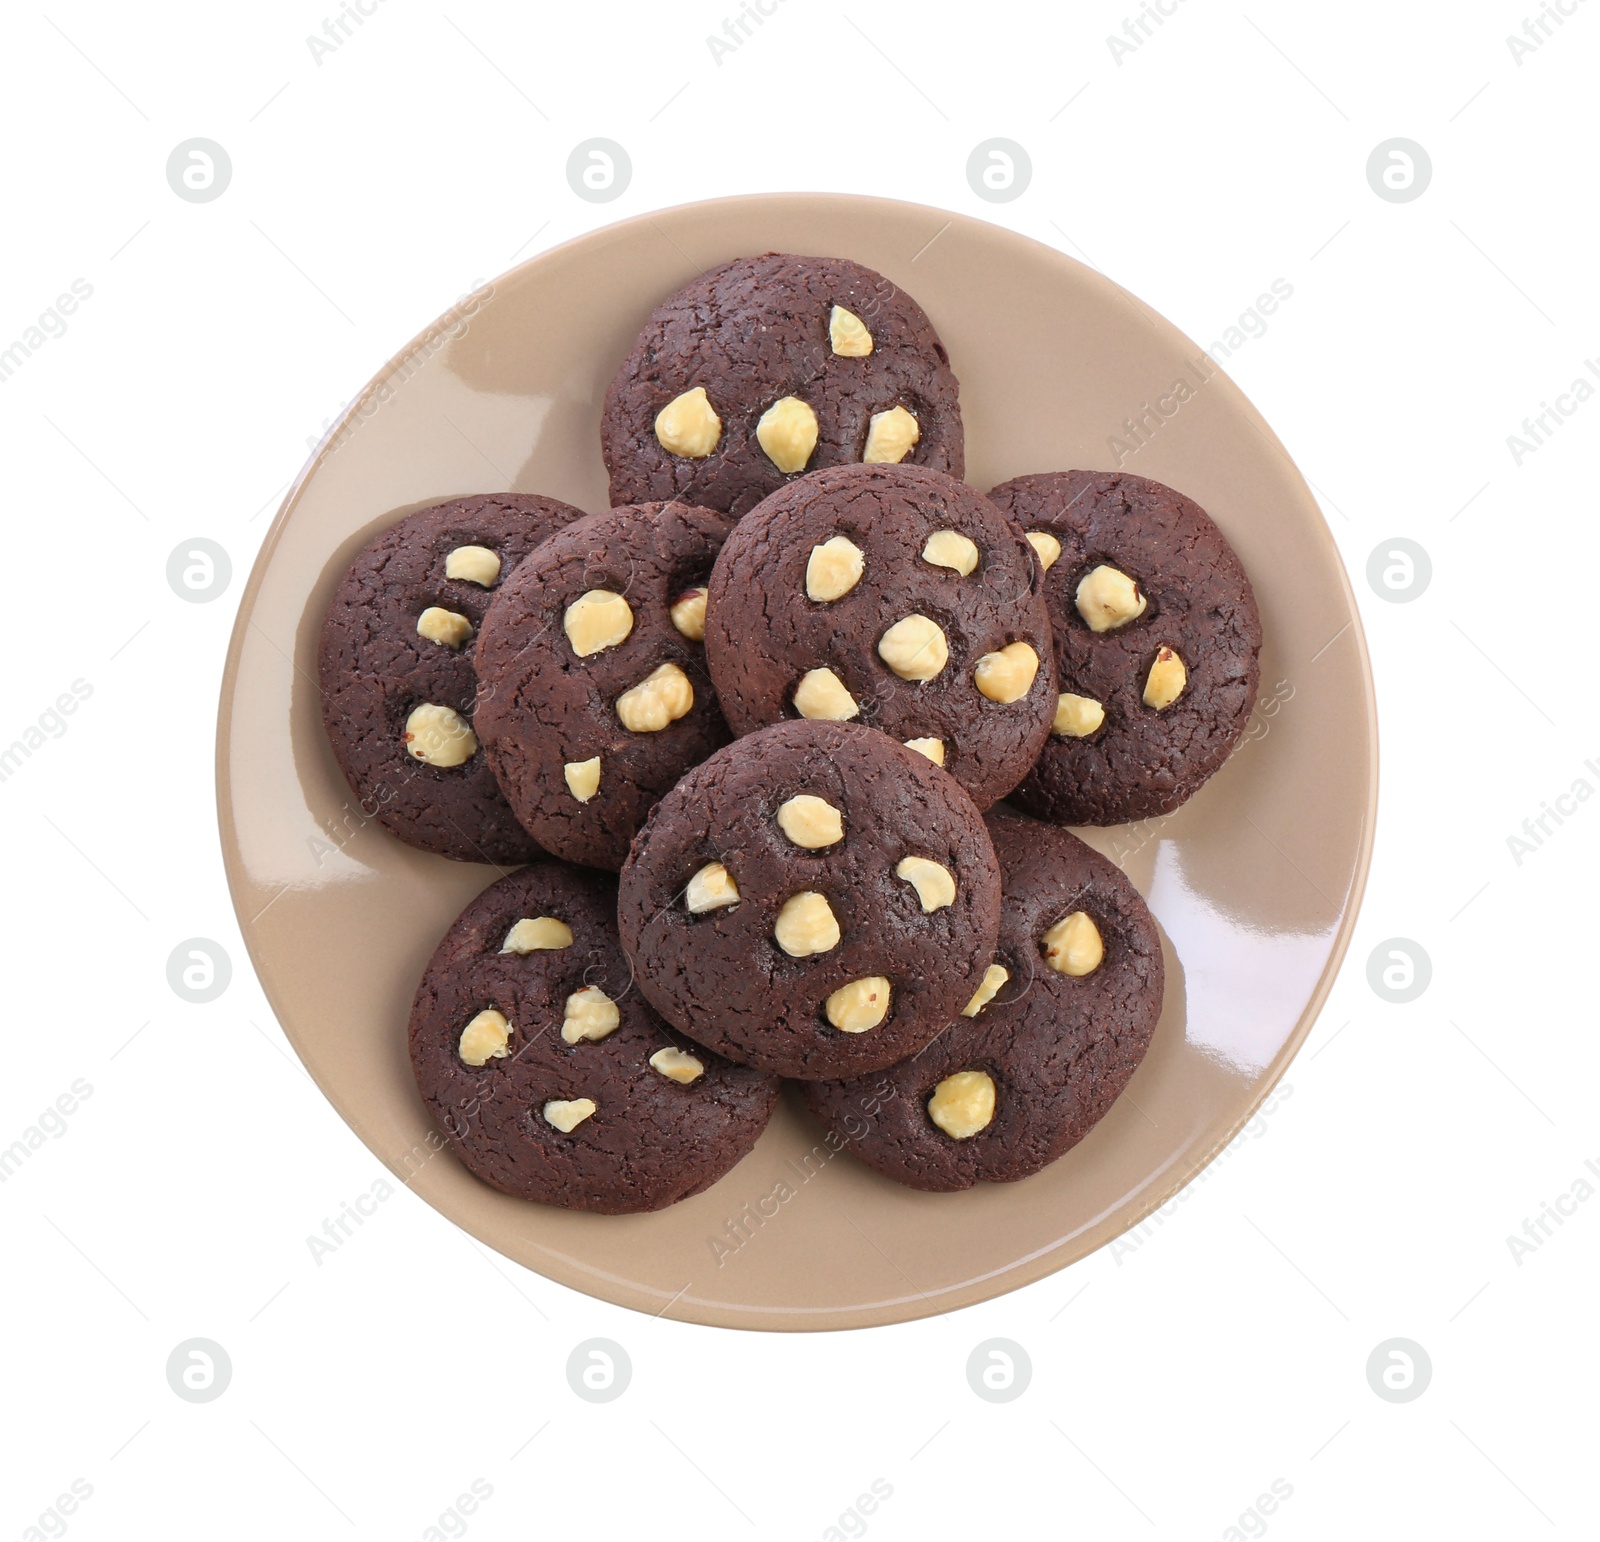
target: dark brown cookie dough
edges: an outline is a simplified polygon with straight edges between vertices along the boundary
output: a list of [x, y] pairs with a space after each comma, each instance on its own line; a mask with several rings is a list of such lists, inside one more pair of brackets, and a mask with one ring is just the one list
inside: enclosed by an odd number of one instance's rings
[[[1093, 727], [1094, 708], [1066, 701], [1056, 730], [1012, 800], [1030, 813], [1065, 824], [1106, 825], [1169, 813], [1190, 798], [1224, 763], [1247, 725], [1257, 692], [1262, 631], [1253, 592], [1239, 560], [1217, 526], [1195, 502], [1163, 484], [1127, 474], [1075, 471], [1018, 477], [994, 488], [989, 497], [1024, 530], [1060, 542], [1060, 553], [1044, 578], [1053, 629], [1059, 692], [1099, 705], [1104, 720]], [[1132, 579], [1146, 604], [1142, 614], [1110, 630], [1092, 631], [1076, 603], [1080, 582], [1103, 566]], [[1159, 711], [1146, 697], [1157, 661], [1182, 692]], [[1071, 727], [1090, 730], [1081, 738], [1064, 731], [1075, 707], [1080, 717]], [[1164, 649], [1182, 661], [1179, 677]]]
[[[903, 1184], [934, 1192], [1025, 1178], [1055, 1161], [1089, 1132], [1125, 1087], [1148, 1049], [1161, 1010], [1164, 976], [1159, 937], [1146, 905], [1121, 871], [1070, 833], [997, 809], [986, 817], [1002, 872], [1002, 914], [994, 964], [1008, 976], [974, 1016], [962, 1016], [914, 1057], [868, 1080], [809, 1082], [801, 1090], [806, 1106], [864, 1162]], [[1078, 913], [1087, 917], [1103, 953], [1097, 965], [1082, 975], [1058, 972], [1049, 956], [1080, 970], [1092, 960], [1095, 945], [1076, 921], [1063, 939], [1051, 934], [1059, 922]]]
[[566, 1208], [618, 1214], [660, 1209], [711, 1186], [753, 1147], [776, 1103], [777, 1081], [722, 1059], [672, 1033], [633, 988], [615, 928], [615, 879], [544, 861], [495, 882], [466, 907], [436, 950], [417, 992], [409, 1026], [411, 1060], [419, 1092], [458, 1157], [477, 1178], [511, 1195]]
[[745, 1063], [800, 1079], [857, 1075], [892, 1064], [926, 1043], [961, 1010], [991, 960], [999, 906], [999, 874], [983, 821], [959, 785], [929, 762], [873, 730], [845, 724], [789, 722], [736, 741], [695, 769], [659, 803], [636, 840], [621, 879], [618, 925], [641, 989], [669, 1021], [695, 1040]]
[[[655, 310], [608, 390], [602, 421], [602, 448], [615, 504], [677, 497], [741, 515], [799, 471], [863, 461], [877, 414], [885, 414], [872, 453], [900, 459], [888, 441], [915, 422], [916, 440], [903, 459], [962, 476], [965, 456], [957, 386], [946, 352], [921, 306], [882, 275], [848, 260], [770, 253], [711, 268]], [[779, 460], [763, 446], [758, 429], [768, 410], [792, 397], [810, 411], [786, 404], [765, 430]], [[705, 392], [669, 414], [658, 435], [658, 415], [685, 393]], [[704, 429], [698, 444], [676, 440], [670, 428], [674, 415], [689, 437]], [[834, 317], [836, 306], [860, 325]], [[812, 430], [815, 447], [803, 454]]]
[[[1039, 564], [1012, 524], [978, 493], [955, 479], [918, 467], [854, 466], [818, 472], [780, 490], [740, 521], [713, 570], [706, 642], [707, 659], [725, 716], [737, 734], [787, 718], [849, 712], [901, 742], [917, 740], [963, 785], [981, 809], [1010, 791], [1034, 763], [1048, 735], [1056, 701], [1048, 619]], [[833, 684], [816, 671], [829, 671], [848, 697], [810, 699], [815, 686]], [[998, 699], [1014, 664], [1020, 670], [1009, 690], [1028, 684], [1017, 700]]]
[[[517, 823], [482, 753], [460, 727], [472, 728], [476, 689], [473, 640], [495, 591], [532, 549], [582, 511], [538, 495], [501, 494], [464, 497], [418, 511], [389, 527], [358, 554], [335, 593], [321, 631], [319, 667], [323, 717], [334, 754], [364, 813], [409, 845], [455, 859], [508, 865], [528, 861], [539, 847]], [[453, 553], [467, 550], [454, 564], [476, 578], [448, 576]], [[433, 764], [416, 758], [416, 749], [455, 762]], [[424, 706], [438, 710], [412, 718]], [[419, 634], [420, 621], [435, 635]]]
[[581, 519], [544, 544], [499, 590], [477, 642], [479, 697], [475, 722], [483, 747], [516, 816], [549, 851], [568, 860], [617, 871], [649, 809], [684, 773], [729, 739], [703, 661], [704, 594], [716, 553], [734, 522], [733, 516], [679, 503], [653, 503], [613, 509]]

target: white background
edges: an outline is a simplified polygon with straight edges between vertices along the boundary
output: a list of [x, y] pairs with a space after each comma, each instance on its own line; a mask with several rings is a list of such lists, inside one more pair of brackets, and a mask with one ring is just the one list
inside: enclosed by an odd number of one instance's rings
[[[1037, 9], [789, 0], [718, 63], [721, 2], [543, 8], [389, 0], [320, 63], [306, 43], [326, 13], [305, 3], [86, 5], [7, 15], [1, 348], [82, 278], [93, 294], [0, 385], [8, 594], [2, 744], [25, 734], [77, 680], [93, 691], [0, 785], [8, 896], [3, 1148], [81, 1079], [92, 1090], [0, 1185], [4, 1250], [0, 1536], [424, 1538], [430, 1525], [479, 1537], [777, 1537], [978, 1535], [1132, 1537], [1593, 1536], [1594, 1290], [1600, 1204], [1569, 1197], [1561, 1225], [1519, 1257], [1506, 1238], [1600, 1167], [1592, 977], [1600, 806], [1584, 801], [1518, 862], [1507, 839], [1579, 779], [1600, 788], [1593, 595], [1597, 405], [1584, 404], [1519, 465], [1506, 440], [1600, 355], [1592, 202], [1600, 6], [1585, 4], [1519, 61], [1505, 41], [1537, 2], [1328, 6], [1188, 0], [1120, 62], [1106, 45], [1136, 0]], [[1227, 364], [1313, 482], [1358, 589], [1377, 674], [1385, 765], [1376, 864], [1348, 965], [1281, 1098], [1145, 1240], [984, 1306], [898, 1328], [818, 1337], [734, 1334], [644, 1318], [564, 1290], [485, 1252], [403, 1189], [319, 1266], [305, 1239], [384, 1174], [295, 1063], [249, 971], [226, 894], [213, 821], [213, 707], [234, 604], [274, 508], [326, 423], [395, 349], [478, 280], [610, 219], [698, 197], [781, 188], [875, 192], [985, 216], [1083, 257], [1208, 344], [1279, 277], [1295, 294]], [[198, 935], [232, 955], [232, 986], [208, 1006], [182, 1002], [166, 983], [168, 953]], [[968, 152], [997, 134], [1028, 148], [1033, 181], [1013, 202], [985, 203], [966, 182]], [[198, 135], [226, 146], [233, 181], [213, 203], [180, 200], [164, 175], [172, 147]], [[184, 603], [165, 581], [169, 552], [200, 535], [229, 552], [233, 579], [213, 604]], [[1394, 135], [1425, 146], [1434, 176], [1420, 199], [1388, 203], [1367, 184], [1368, 153]], [[1026, 1393], [997, 1406], [968, 1389], [967, 1356], [992, 1336], [1022, 1344], [1033, 1366]], [[591, 135], [628, 147], [632, 185], [602, 206], [570, 190], [566, 155]], [[225, 1346], [233, 1379], [220, 1399], [195, 1405], [168, 1388], [168, 1353], [194, 1336]], [[1422, 1397], [1396, 1405], [1368, 1387], [1368, 1354], [1394, 1336], [1425, 1347], [1433, 1376]], [[633, 1381], [605, 1406], [568, 1390], [567, 1355], [592, 1336], [624, 1346]], [[1419, 542], [1433, 563], [1426, 593], [1392, 604], [1366, 581], [1368, 555], [1396, 536]], [[1368, 986], [1368, 953], [1401, 936], [1432, 958], [1428, 991], [1396, 1006]], [[456, 1503], [475, 1479], [493, 1493], [467, 1516]], [[848, 1516], [874, 1479], [891, 1497]], [[48, 1517], [75, 1479], [90, 1497]]]

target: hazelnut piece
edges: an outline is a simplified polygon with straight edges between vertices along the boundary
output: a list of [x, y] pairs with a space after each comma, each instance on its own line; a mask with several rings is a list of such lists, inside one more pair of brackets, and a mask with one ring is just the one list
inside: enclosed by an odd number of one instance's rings
[[925, 544], [921, 554], [923, 560], [933, 565], [950, 569], [962, 576], [969, 576], [977, 567], [980, 554], [976, 543], [960, 532], [946, 529], [933, 532]]
[[1187, 672], [1182, 660], [1172, 648], [1164, 646], [1159, 649], [1148, 675], [1142, 698], [1146, 706], [1159, 711], [1171, 706], [1179, 697], [1187, 685]]
[[570, 793], [579, 803], [587, 803], [595, 796], [601, 781], [601, 756], [596, 756], [583, 761], [564, 764], [564, 778]]
[[1147, 607], [1147, 601], [1135, 580], [1119, 570], [1102, 563], [1092, 570], [1080, 582], [1075, 593], [1075, 604], [1080, 615], [1091, 630], [1100, 633], [1116, 629], [1142, 615]]
[[571, 1100], [550, 1100], [543, 1105], [542, 1116], [550, 1125], [564, 1133], [569, 1133], [597, 1111], [597, 1103], [588, 1097]]
[[603, 589], [593, 589], [582, 594], [567, 607], [563, 616], [563, 628], [574, 651], [579, 657], [586, 657], [620, 643], [631, 633], [634, 621], [632, 609], [622, 595]]
[[950, 656], [944, 632], [937, 623], [922, 614], [910, 614], [891, 625], [880, 638], [877, 650], [881, 658], [899, 678], [909, 681], [925, 681], [933, 679], [943, 670]]
[[806, 591], [809, 598], [819, 602], [830, 602], [838, 599], [855, 587], [864, 572], [865, 559], [863, 551], [846, 536], [836, 535], [814, 547], [809, 555], [806, 572]]
[[677, 664], [669, 662], [659, 666], [641, 682], [621, 694], [616, 703], [616, 713], [623, 726], [634, 733], [657, 732], [686, 715], [695, 704], [691, 681]]
[[967, 1070], [954, 1073], [938, 1083], [928, 1101], [928, 1112], [934, 1123], [949, 1136], [958, 1140], [971, 1138], [989, 1125], [994, 1117], [996, 1094], [994, 1080], [986, 1072]]
[[788, 474], [803, 471], [816, 446], [819, 431], [816, 411], [800, 397], [788, 396], [780, 399], [767, 409], [758, 422], [756, 432], [758, 442], [768, 458], [779, 471]]
[[974, 670], [974, 683], [982, 695], [998, 704], [1010, 704], [1022, 699], [1031, 688], [1039, 667], [1039, 656], [1028, 643], [1018, 641], [1009, 644], [1000, 650], [980, 657]]
[[485, 588], [493, 587], [501, 573], [501, 560], [496, 552], [480, 545], [466, 545], [452, 550], [446, 557], [445, 572], [447, 578], [467, 581]]
[[1059, 558], [1061, 551], [1061, 543], [1055, 536], [1045, 531], [1031, 531], [1026, 533], [1026, 538], [1032, 547], [1040, 562], [1042, 569], [1047, 572]]
[[1093, 920], [1084, 911], [1075, 911], [1060, 920], [1045, 932], [1042, 943], [1045, 960], [1052, 970], [1074, 977], [1086, 976], [1098, 968], [1104, 957], [1104, 947], [1101, 935]]
[[470, 619], [465, 615], [437, 606], [429, 606], [420, 613], [417, 622], [417, 632], [422, 638], [458, 651], [472, 636], [474, 629]]
[[774, 926], [774, 937], [785, 953], [792, 957], [800, 958], [826, 952], [837, 946], [841, 938], [838, 922], [825, 896], [815, 891], [803, 891], [788, 898], [781, 907]]
[[904, 407], [898, 406], [871, 415], [868, 434], [863, 453], [863, 463], [897, 464], [903, 460], [920, 439], [920, 427], [915, 416]]
[[978, 1016], [1010, 978], [1009, 971], [999, 964], [991, 964], [986, 970], [983, 979], [962, 1012], [963, 1017], [972, 1018]]
[[483, 1067], [489, 1058], [503, 1058], [507, 1056], [511, 1026], [505, 1016], [496, 1009], [485, 1009], [475, 1015], [461, 1033], [458, 1045], [458, 1055], [464, 1064], [477, 1068]]
[[883, 976], [869, 976], [850, 982], [831, 993], [826, 1000], [825, 1011], [829, 1022], [839, 1031], [851, 1033], [865, 1032], [881, 1024], [888, 1014], [891, 998], [891, 982]]
[[858, 316], [835, 303], [830, 313], [829, 332], [832, 352], [837, 356], [850, 357], [863, 357], [871, 354], [874, 345], [871, 333]]
[[895, 868], [897, 877], [910, 883], [917, 894], [923, 913], [928, 914], [952, 904], [956, 896], [956, 883], [953, 874], [942, 865], [930, 859], [917, 856], [907, 856]]
[[452, 708], [426, 702], [414, 708], [408, 716], [404, 732], [404, 742], [408, 754], [418, 761], [441, 768], [452, 768], [465, 763], [476, 751], [478, 742], [468, 722]]
[[735, 881], [721, 862], [713, 861], [700, 868], [690, 879], [685, 892], [685, 904], [690, 914], [702, 914], [717, 909], [738, 905], [741, 896]]
[[649, 1056], [648, 1064], [664, 1077], [680, 1085], [689, 1085], [705, 1073], [704, 1063], [695, 1055], [674, 1047], [666, 1047]]
[[1105, 711], [1101, 703], [1091, 698], [1070, 693], [1060, 693], [1052, 725], [1052, 734], [1065, 738], [1084, 738], [1095, 732], [1104, 723]]
[[566, 1044], [602, 1040], [620, 1027], [620, 1013], [615, 1003], [598, 986], [585, 986], [569, 995], [566, 999], [561, 1037]]
[[794, 707], [805, 719], [843, 721], [859, 716], [859, 706], [836, 674], [829, 668], [819, 668], [808, 671], [799, 682], [794, 695]]
[[695, 387], [678, 395], [659, 411], [654, 421], [654, 429], [658, 442], [668, 453], [687, 458], [705, 458], [711, 454], [720, 440], [722, 425], [703, 387]]
[[777, 821], [784, 834], [796, 845], [808, 850], [820, 849], [838, 843], [844, 836], [842, 812], [824, 799], [808, 794], [800, 794], [787, 799], [778, 810]]
[[701, 586], [689, 588], [672, 603], [669, 609], [670, 619], [680, 634], [691, 641], [700, 642], [704, 641], [707, 597], [707, 588]]
[[515, 922], [506, 935], [500, 949], [501, 954], [526, 954], [538, 951], [566, 949], [573, 943], [573, 934], [569, 924], [554, 917], [543, 916], [535, 918], [522, 918]]

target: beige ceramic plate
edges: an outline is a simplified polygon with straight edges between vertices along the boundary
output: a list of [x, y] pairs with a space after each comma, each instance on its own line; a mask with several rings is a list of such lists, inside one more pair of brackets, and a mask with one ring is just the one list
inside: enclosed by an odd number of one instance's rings
[[[896, 1322], [990, 1298], [1061, 1268], [1127, 1230], [1187, 1183], [1251, 1116], [1305, 1038], [1345, 950], [1365, 876], [1376, 808], [1374, 701], [1361, 629], [1335, 545], [1303, 480], [1261, 417], [1188, 339], [1111, 282], [1055, 251], [981, 222], [911, 205], [842, 196], [773, 195], [681, 207], [604, 229], [532, 260], [448, 315], [381, 372], [303, 471], [270, 532], [245, 591], [222, 686], [218, 755], [221, 831], [233, 897], [254, 964], [288, 1037], [325, 1093], [372, 1151], [433, 1205], [485, 1243], [548, 1277], [619, 1304], [712, 1325], [822, 1330]], [[567, 1213], [502, 1197], [427, 1145], [428, 1123], [409, 1074], [404, 1031], [413, 989], [436, 941], [463, 904], [496, 874], [412, 852], [362, 820], [323, 740], [314, 678], [318, 623], [337, 579], [359, 545], [396, 516], [455, 494], [513, 489], [546, 493], [593, 511], [607, 503], [597, 427], [605, 387], [653, 305], [710, 264], [771, 249], [849, 257], [878, 269], [921, 301], [947, 345], [962, 386], [969, 478], [981, 490], [1018, 473], [1079, 467], [1113, 469], [1126, 420], [1145, 418], [1147, 441], [1123, 466], [1192, 494], [1223, 526], [1255, 583], [1266, 633], [1260, 707], [1233, 761], [1175, 817], [1087, 835], [1123, 866], [1147, 897], [1168, 943], [1167, 1004], [1149, 1056], [1109, 1115], [1067, 1158], [1027, 1182], [935, 1197], [902, 1189], [826, 1146], [789, 1100], [751, 1155], [711, 1190], [660, 1214], [616, 1219]]]

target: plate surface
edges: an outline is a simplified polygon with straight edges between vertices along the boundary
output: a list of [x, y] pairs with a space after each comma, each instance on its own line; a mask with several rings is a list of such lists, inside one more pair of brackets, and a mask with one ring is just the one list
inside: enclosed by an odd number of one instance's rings
[[[1347, 944], [1368, 865], [1376, 803], [1376, 724], [1367, 655], [1352, 595], [1330, 534], [1305, 483], [1261, 417], [1194, 343], [1113, 283], [1056, 251], [982, 222], [915, 205], [832, 195], [770, 195], [679, 207], [601, 230], [531, 260], [444, 317], [384, 368], [320, 447], [287, 497], [250, 576], [226, 663], [217, 743], [221, 833], [233, 898], [252, 959], [278, 1018], [312, 1076], [365, 1144], [423, 1198], [486, 1244], [552, 1279], [628, 1307], [714, 1325], [778, 1329], [833, 1329], [904, 1321], [993, 1297], [1064, 1267], [1128, 1229], [1187, 1184], [1253, 1114], [1307, 1035]], [[981, 490], [1018, 473], [1081, 467], [1127, 470], [1169, 483], [1198, 500], [1228, 533], [1255, 585], [1266, 636], [1260, 701], [1246, 738], [1215, 780], [1175, 816], [1084, 835], [1125, 869], [1148, 899], [1167, 945], [1168, 1000], [1149, 1055], [1108, 1117], [1064, 1159], [1030, 1181], [941, 1196], [909, 1192], [830, 1149], [789, 1096], [755, 1151], [712, 1190], [659, 1214], [615, 1219], [562, 1212], [500, 1196], [427, 1144], [428, 1121], [410, 1078], [404, 1033], [412, 993], [435, 943], [463, 904], [497, 873], [412, 852], [362, 818], [322, 736], [315, 681], [317, 635], [326, 601], [353, 553], [384, 523], [448, 496], [484, 491], [540, 491], [593, 511], [607, 504], [597, 425], [605, 387], [652, 307], [707, 265], [771, 249], [853, 258], [882, 271], [928, 310], [961, 380], [969, 480]]]

